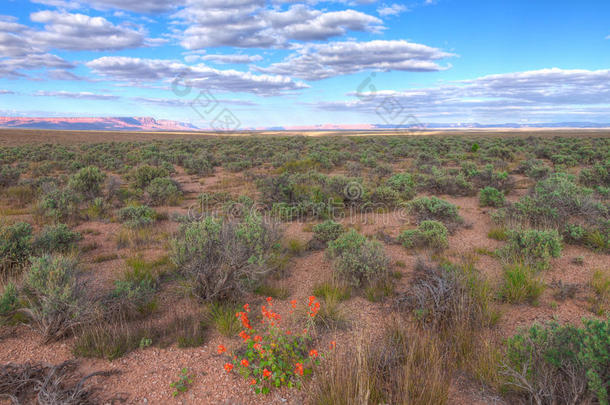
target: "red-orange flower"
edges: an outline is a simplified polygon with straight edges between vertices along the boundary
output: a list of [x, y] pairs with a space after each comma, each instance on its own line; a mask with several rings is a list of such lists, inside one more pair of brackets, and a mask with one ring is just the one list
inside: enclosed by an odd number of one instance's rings
[[335, 342], [334, 340], [330, 342], [330, 348], [331, 350], [335, 348], [336, 346], [336, 340]]
[[256, 342], [260, 342], [262, 341], [262, 337], [260, 335], [256, 335], [253, 340]]
[[295, 366], [295, 374], [301, 375], [302, 377], [303, 373], [303, 365], [300, 363], [296, 363]]
[[244, 367], [248, 367], [249, 365], [249, 363], [247, 359], [242, 359], [241, 363]]
[[297, 301], [295, 300], [293, 300], [290, 302], [293, 309], [297, 308], [296, 307]]
[[309, 296], [309, 304], [308, 304], [310, 307], [315, 300], [317, 298], [314, 296]]
[[233, 368], [233, 364], [229, 363], [227, 363], [224, 365], [224, 369], [228, 372], [232, 372], [231, 371]]
[[241, 331], [239, 334], [240, 337], [245, 341], [246, 341], [251, 338], [250, 337], [245, 331]]
[[250, 310], [249, 305], [247, 302], [243, 307], [246, 312], [249, 312]]
[[314, 349], [312, 349], [311, 351], [310, 349], [309, 356], [312, 357], [317, 357], [318, 355], [318, 351]]
[[252, 378], [254, 379], [251, 379], [250, 384], [251, 385], [256, 385], [257, 382], [256, 379]]
[[266, 300], [270, 306], [272, 306], [272, 302], [273, 298], [271, 297], [267, 297]]
[[271, 377], [272, 373], [268, 370], [266, 369], [267, 368], [263, 369], [263, 375], [266, 379], [267, 378]]
[[218, 345], [218, 349], [217, 350], [218, 354], [222, 354], [222, 353], [226, 352], [226, 347], [223, 345]]
[[260, 343], [256, 343], [256, 345], [255, 343], [253, 347], [256, 351], [257, 350], [261, 351], [262, 349], [262, 345]]

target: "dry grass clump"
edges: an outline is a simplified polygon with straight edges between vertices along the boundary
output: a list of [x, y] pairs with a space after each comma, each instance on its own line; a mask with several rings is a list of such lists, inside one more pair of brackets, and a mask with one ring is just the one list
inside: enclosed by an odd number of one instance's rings
[[393, 322], [385, 330], [382, 338], [377, 341], [371, 341], [369, 337], [361, 336], [355, 346], [337, 348], [321, 366], [309, 387], [311, 393], [309, 403], [319, 405], [383, 404], [443, 404], [447, 402], [450, 380], [450, 370], [447, 366], [441, 343], [437, 337], [426, 331], [418, 331], [408, 324]]
[[104, 371], [92, 373], [81, 377], [76, 372], [77, 364], [73, 361], [67, 361], [54, 366], [48, 365], [27, 363], [23, 364], [7, 364], [0, 367], [0, 398], [8, 398], [13, 404], [65, 405], [82, 405], [99, 403], [95, 397], [96, 389], [91, 387], [85, 387], [85, 383], [94, 376], [108, 376], [117, 372]]

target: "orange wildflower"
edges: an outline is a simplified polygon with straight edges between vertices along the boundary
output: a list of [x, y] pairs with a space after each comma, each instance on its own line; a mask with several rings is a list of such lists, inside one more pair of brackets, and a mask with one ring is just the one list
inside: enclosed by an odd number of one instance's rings
[[244, 367], [248, 367], [249, 365], [249, 363], [247, 359], [242, 359], [241, 363]]
[[260, 335], [256, 335], [253, 340], [256, 342], [260, 342], [262, 341], [262, 337]]
[[256, 379], [252, 378], [254, 379], [251, 379], [250, 384], [251, 385], [256, 385], [257, 382]]
[[249, 305], [247, 302], [243, 307], [246, 312], [249, 312], [250, 310]]
[[295, 374], [301, 375], [302, 377], [303, 373], [303, 364], [299, 363], [296, 363], [295, 366]]
[[290, 302], [293, 309], [297, 308], [296, 307], [297, 301], [295, 300], [293, 300]]
[[314, 349], [313, 349], [309, 352], [309, 356], [311, 357], [315, 357], [314, 358], [318, 356], [318, 351]]
[[217, 350], [218, 354], [222, 354], [222, 353], [226, 352], [226, 347], [223, 345], [218, 345], [218, 349]]
[[330, 342], [330, 348], [331, 350], [335, 348], [336, 346], [336, 340], [335, 342], [334, 340]]
[[271, 377], [272, 373], [268, 370], [266, 369], [267, 368], [263, 369], [263, 375], [266, 379], [267, 378]]
[[231, 363], [227, 363], [224, 365], [224, 369], [228, 372], [231, 372], [233, 368], [233, 365]]

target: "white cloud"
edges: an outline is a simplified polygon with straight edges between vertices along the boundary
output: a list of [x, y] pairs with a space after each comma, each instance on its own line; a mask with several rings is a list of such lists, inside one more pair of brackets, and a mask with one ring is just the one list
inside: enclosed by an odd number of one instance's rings
[[344, 35], [350, 31], [380, 32], [383, 28], [382, 21], [376, 17], [354, 10], [332, 11], [322, 11], [311, 8], [303, 4], [294, 4], [284, 11], [265, 7], [264, 0], [233, 0], [229, 1], [209, 0], [187, 0], [186, 7], [174, 14], [175, 18], [186, 26], [181, 35], [181, 45], [187, 49], [194, 50], [219, 46], [231, 46], [245, 48], [257, 47], [263, 48], [288, 46], [289, 41], [297, 40], [301, 41], [322, 40]]
[[390, 16], [396, 16], [404, 12], [408, 11], [407, 7], [401, 4], [394, 4], [390, 5], [386, 5], [382, 6], [377, 9], [378, 14], [383, 17]]
[[289, 75], [308, 80], [319, 80], [331, 77], [359, 72], [365, 70], [389, 71], [393, 70], [408, 71], [439, 71], [448, 67], [437, 64], [437, 60], [454, 56], [454, 55], [429, 46], [409, 42], [402, 40], [376, 40], [367, 42], [348, 41], [344, 42], [334, 42], [323, 44], [308, 45], [298, 48], [297, 53], [290, 56], [281, 62], [275, 63], [267, 67], [256, 67], [256, 70], [268, 73]]
[[98, 94], [90, 92], [79, 92], [57, 91], [39, 91], [35, 93], [34, 92], [34, 96], [45, 97], [57, 97], [77, 99], [96, 100], [115, 100], [120, 98], [119, 96], [106, 94]]
[[204, 65], [189, 66], [175, 61], [151, 59], [145, 59], [125, 57], [102, 57], [85, 64], [96, 73], [111, 79], [136, 83], [144, 81], [171, 81], [180, 76], [195, 88], [227, 92], [247, 92], [262, 95], [271, 95], [293, 90], [297, 90], [309, 87], [303, 83], [294, 81], [288, 77], [279, 75], [256, 75], [249, 72], [242, 72], [234, 70], [217, 70]]
[[190, 55], [195, 56], [199, 59], [206, 61], [212, 61], [217, 63], [238, 64], [244, 64], [256, 62], [263, 60], [262, 56], [258, 55], [232, 54], [208, 54], [204, 55]]
[[483, 76], [475, 79], [455, 82], [437, 87], [405, 90], [379, 90], [370, 92], [368, 83], [361, 94], [356, 91], [348, 94], [354, 98], [347, 101], [321, 103], [316, 106], [323, 110], [358, 111], [375, 114], [388, 99], [394, 101], [406, 111], [420, 119], [445, 117], [449, 120], [466, 117], [497, 122], [501, 120], [508, 122], [518, 121], [528, 117], [534, 120], [538, 117], [562, 121], [573, 119], [576, 115], [597, 114], [601, 117], [610, 114], [610, 70], [566, 70], [554, 68], [550, 69]]
[[101, 17], [91, 17], [86, 15], [44, 10], [39, 12], [32, 13], [30, 17], [32, 21], [45, 24], [45, 30], [31, 33], [31, 41], [38, 43], [40, 47], [71, 50], [115, 50], [138, 47], [144, 44], [145, 35], [141, 32], [122, 26], [118, 26]]
[[36, 3], [43, 4], [68, 9], [78, 9], [88, 6], [100, 10], [105, 10], [114, 9], [145, 13], [154, 13], [165, 12], [176, 8], [184, 4], [184, 0], [30, 0]]

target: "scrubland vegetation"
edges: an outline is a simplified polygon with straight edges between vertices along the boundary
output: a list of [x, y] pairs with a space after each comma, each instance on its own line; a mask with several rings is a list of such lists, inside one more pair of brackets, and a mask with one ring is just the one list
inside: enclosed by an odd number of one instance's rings
[[[156, 361], [174, 366], [158, 395], [165, 403], [227, 383], [243, 403], [274, 403], [280, 398], [314, 404], [429, 404], [487, 402], [552, 404], [609, 403], [610, 367], [610, 137], [487, 137], [449, 136], [293, 137], [230, 137], [74, 144], [36, 144], [0, 148], [0, 353], [6, 361], [12, 347], [25, 345], [31, 353], [0, 366], [0, 398], [43, 403], [50, 396], [63, 403], [92, 403], [109, 401], [116, 395], [110, 382], [103, 391], [90, 388], [92, 375], [77, 372], [78, 364], [96, 359], [125, 361], [121, 373], [145, 379], [135, 356], [156, 350]], [[40, 363], [36, 351], [45, 347], [66, 347], [54, 366]], [[194, 361], [174, 367], [175, 349], [188, 352]], [[141, 392], [134, 392], [128, 401], [141, 402]], [[120, 378], [104, 372], [105, 378], [118, 382]], [[215, 403], [198, 396], [200, 403]]]

